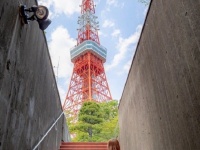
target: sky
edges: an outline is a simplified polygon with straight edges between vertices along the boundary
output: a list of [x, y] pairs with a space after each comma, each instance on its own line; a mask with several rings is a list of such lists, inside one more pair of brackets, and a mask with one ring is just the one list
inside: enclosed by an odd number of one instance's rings
[[[98, 18], [99, 24], [99, 34], [100, 44], [107, 48], [107, 57], [106, 61], [104, 65], [108, 84], [111, 92], [112, 98], [116, 100], [120, 100], [134, 54], [144, 21], [148, 7], [142, 3], [137, 0], [94, 0], [95, 6], [95, 13]], [[68, 90], [73, 68], [73, 64], [70, 57], [70, 51], [76, 44], [76, 40], [78, 36], [77, 27], [78, 29], [78, 23], [77, 25], [78, 18], [81, 14], [81, 10], [80, 6], [83, 0], [38, 0], [38, 4], [41, 5], [47, 6], [49, 10], [49, 18], [52, 22], [49, 27], [45, 30], [50, 54], [59, 91], [61, 99], [62, 104], [64, 103], [66, 95]]]

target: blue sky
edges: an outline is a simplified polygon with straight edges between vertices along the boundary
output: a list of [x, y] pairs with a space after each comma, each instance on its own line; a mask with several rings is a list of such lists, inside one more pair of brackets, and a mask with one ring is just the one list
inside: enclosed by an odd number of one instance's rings
[[[113, 99], [120, 100], [127, 77], [128, 73], [136, 47], [140, 34], [144, 21], [148, 7], [141, 3], [137, 0], [94, 0], [96, 7], [96, 15], [98, 18], [100, 28], [99, 33], [99, 37], [101, 45], [107, 48], [107, 60], [104, 65], [106, 72], [107, 79]], [[77, 22], [81, 10], [79, 6], [83, 0], [38, 0], [38, 3], [47, 6], [49, 9], [50, 13], [49, 17], [52, 21], [51, 25], [46, 29], [46, 35], [49, 49], [58, 85], [60, 95], [62, 103], [64, 102], [72, 73], [73, 65], [70, 59], [70, 49], [76, 45], [76, 39], [78, 34], [77, 30], [78, 26]]]

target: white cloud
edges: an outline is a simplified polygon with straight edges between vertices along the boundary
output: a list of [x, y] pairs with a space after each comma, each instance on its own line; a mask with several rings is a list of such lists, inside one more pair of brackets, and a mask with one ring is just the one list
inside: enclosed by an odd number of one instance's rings
[[118, 49], [118, 53], [116, 54], [115, 55], [113, 61], [112, 60], [111, 64], [107, 65], [106, 68], [107, 71], [114, 67], [116, 67], [125, 57], [126, 53], [131, 45], [136, 44], [138, 41], [142, 27], [142, 25], [138, 25], [134, 34], [129, 37], [125, 39], [124, 39], [121, 37], [119, 37], [119, 39], [118, 43], [116, 47]]
[[70, 57], [70, 49], [75, 46], [76, 42], [75, 39], [71, 38], [68, 32], [64, 27], [60, 26], [59, 27], [55, 29], [51, 35], [51, 40], [49, 43], [49, 47], [51, 58], [54, 67], [55, 68], [53, 69], [58, 71], [55, 71], [55, 75], [59, 77], [57, 78], [64, 78], [70, 76], [72, 71], [72, 65]]
[[62, 86], [59, 83], [60, 86], [58, 87], [61, 99], [62, 104], [63, 103], [65, 99], [66, 93], [68, 89], [63, 89], [62, 87], [66, 88], [67, 87], [69, 83], [68, 83], [72, 74], [73, 65], [71, 62], [70, 53], [70, 49], [74, 47], [76, 43], [76, 40], [70, 37], [70, 36], [67, 29], [61, 26], [59, 26], [52, 32], [51, 36], [51, 40], [49, 43], [49, 49], [53, 66], [56, 78], [58, 78], [57, 81], [58, 82], [62, 81], [62, 85]]
[[120, 4], [118, 0], [106, 0], [106, 4], [107, 6], [111, 6], [123, 8], [124, 6], [124, 2]]
[[109, 27], [113, 27], [115, 25], [113, 21], [109, 20], [105, 20], [103, 23], [102, 27], [106, 28]]
[[143, 12], [143, 15], [146, 16], [148, 9], [148, 7], [146, 7]]
[[123, 70], [126, 72], [128, 72], [130, 68], [132, 60], [128, 60], [130, 61], [126, 62], [124, 66], [123, 65]]
[[118, 37], [120, 35], [121, 31], [119, 29], [115, 29], [111, 35], [114, 37]]
[[106, 4], [111, 5], [116, 5], [117, 4], [117, 0], [107, 0], [106, 3]]
[[104, 32], [103, 33], [100, 29], [98, 32], [98, 34], [100, 39], [103, 37], [108, 37], [108, 34]]
[[129, 70], [131, 65], [132, 59], [129, 59], [128, 61], [124, 63], [122, 67], [119, 68], [122, 68], [115, 73], [120, 76], [124, 74], [124, 73], [128, 73]]
[[64, 89], [60, 86], [58, 86], [58, 88], [59, 92], [62, 105], [64, 104], [66, 96], [66, 92], [68, 91], [65, 91], [69, 89]]
[[99, 36], [103, 36], [102, 30], [101, 32], [99, 29], [98, 34]]
[[53, 0], [38, 0], [38, 4], [41, 5], [43, 5], [49, 8], [52, 4], [53, 2]]
[[71, 15], [76, 12], [80, 12], [80, 8], [79, 5], [81, 4], [81, 0], [54, 0], [55, 10], [56, 13], [63, 13], [67, 15]]
[[96, 0], [94, 1], [95, 5], [97, 5], [102, 1], [100, 0]]
[[61, 14], [63, 13], [67, 15], [71, 15], [77, 12], [80, 12], [80, 8], [79, 5], [81, 4], [81, 0], [39, 0], [38, 2], [39, 4], [47, 6], [49, 8], [51, 7], [53, 9], [52, 12], [55, 16], [57, 14]]

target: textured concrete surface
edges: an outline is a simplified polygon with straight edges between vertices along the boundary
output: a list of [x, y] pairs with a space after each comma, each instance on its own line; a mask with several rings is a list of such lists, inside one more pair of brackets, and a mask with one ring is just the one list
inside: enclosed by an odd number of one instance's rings
[[[33, 22], [28, 25], [23, 25], [19, 16], [18, 10], [19, 2], [16, 0], [1, 0], [0, 5], [0, 121], [0, 150], [9, 150], [18, 149], [22, 150], [24, 149], [28, 150], [33, 148], [61, 113], [62, 111], [61, 104], [55, 80], [44, 33], [38, 28], [38, 22]], [[65, 123], [63, 115], [56, 125], [45, 139], [40, 146], [40, 149], [57, 149], [60, 145], [61, 140], [67, 140], [63, 133], [65, 128], [64, 125]], [[23, 0], [23, 3], [30, 7], [37, 2], [33, 0]]]
[[200, 150], [200, 63], [200, 0], [153, 0], [149, 11], [131, 67], [119, 106], [119, 119], [120, 133], [119, 137], [122, 150]]

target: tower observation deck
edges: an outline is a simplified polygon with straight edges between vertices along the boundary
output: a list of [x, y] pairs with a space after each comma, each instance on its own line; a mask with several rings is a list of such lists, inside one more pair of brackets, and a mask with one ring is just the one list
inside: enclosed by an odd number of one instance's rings
[[73, 71], [70, 82], [69, 87], [63, 107], [64, 110], [72, 113], [77, 114], [82, 105], [85, 101], [89, 101], [104, 102], [112, 100], [112, 98], [107, 81], [103, 63], [107, 62], [106, 61], [107, 49], [100, 44], [98, 33], [99, 27], [97, 19], [97, 16], [95, 16], [95, 6], [93, 0], [82, 0], [81, 11], [81, 15], [78, 19], [79, 28], [78, 29], [78, 33], [77, 44], [74, 48], [70, 50], [71, 60], [74, 65]]

